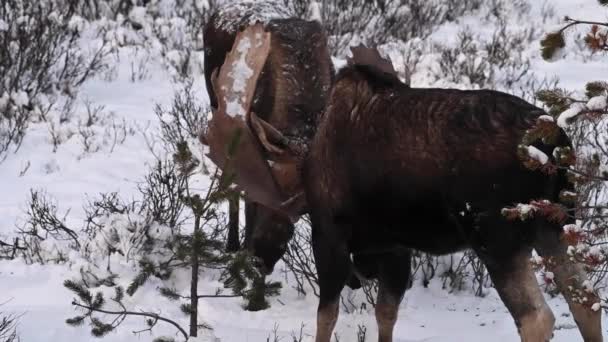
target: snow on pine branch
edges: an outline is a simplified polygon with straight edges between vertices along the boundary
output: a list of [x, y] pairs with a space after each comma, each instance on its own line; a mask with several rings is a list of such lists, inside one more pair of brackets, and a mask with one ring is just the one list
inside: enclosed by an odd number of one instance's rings
[[595, 97], [590, 98], [586, 104], [582, 103], [575, 103], [570, 106], [570, 108], [560, 114], [557, 121], [558, 126], [565, 129], [567, 127], [568, 127], [573, 118], [574, 118], [582, 113], [599, 112], [604, 114], [608, 112], [608, 103], [606, 95], [593, 96]]
[[544, 165], [545, 164], [547, 163], [549, 159], [547, 155], [536, 147], [530, 145], [527, 149], [528, 153], [529, 156]]
[[557, 120], [557, 123], [559, 127], [563, 128], [563, 129], [568, 127], [570, 123], [570, 120], [577, 116], [578, 115], [585, 109], [584, 105], [579, 103], [575, 103], [568, 109], [560, 114]]
[[596, 96], [592, 98], [588, 101], [586, 106], [589, 110], [594, 111], [604, 111], [606, 110], [608, 106], [607, 102], [607, 98], [604, 94], [600, 96]]

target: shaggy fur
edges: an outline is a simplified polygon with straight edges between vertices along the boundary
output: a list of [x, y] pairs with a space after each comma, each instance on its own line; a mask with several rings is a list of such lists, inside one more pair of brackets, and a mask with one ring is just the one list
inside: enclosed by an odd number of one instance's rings
[[[409, 281], [409, 248], [436, 254], [445, 254], [471, 247], [485, 264], [500, 295], [518, 326], [523, 341], [544, 342], [552, 331], [553, 317], [540, 292], [528, 263], [531, 249], [536, 247], [543, 256], [558, 258], [568, 265], [557, 271], [558, 283], [575, 280], [580, 286], [586, 275], [567, 258], [560, 226], [541, 219], [508, 222], [501, 214], [502, 207], [541, 198], [557, 201], [560, 190], [572, 188], [563, 172], [550, 176], [525, 168], [517, 155], [517, 147], [525, 133], [544, 111], [514, 96], [491, 90], [467, 91], [447, 89], [421, 89], [409, 88], [376, 69], [354, 63], [340, 71], [332, 89], [326, 112], [319, 125], [302, 168], [303, 182], [312, 223], [313, 247], [320, 285], [319, 320], [336, 321], [328, 313], [348, 278], [352, 256], [360, 274], [379, 278], [383, 301], [376, 309], [380, 341], [391, 341], [397, 308]], [[600, 313], [587, 310], [581, 313], [570, 292], [562, 291], [568, 301], [585, 341], [601, 341]], [[328, 323], [320, 322], [317, 342], [328, 342]], [[536, 146], [550, 157], [553, 147], [539, 142]], [[567, 142], [567, 137], [562, 133], [559, 144]], [[543, 331], [537, 331], [541, 320]]]

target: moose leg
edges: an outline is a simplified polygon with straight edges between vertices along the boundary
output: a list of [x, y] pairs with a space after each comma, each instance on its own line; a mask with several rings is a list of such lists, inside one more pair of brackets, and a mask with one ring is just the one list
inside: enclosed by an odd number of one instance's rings
[[499, 295], [514, 319], [522, 342], [544, 342], [549, 341], [552, 335], [555, 318], [545, 301], [529, 261], [530, 255], [528, 250], [516, 252], [511, 256], [502, 256], [498, 258], [490, 258], [482, 253], [478, 253], [485, 263], [491, 278]]
[[317, 319], [316, 342], [330, 342], [332, 333], [338, 318], [340, 294], [350, 273], [350, 261], [344, 238], [343, 240], [331, 234], [339, 230], [327, 226], [321, 227], [317, 226], [313, 219], [312, 234], [312, 242], [319, 283], [319, 303], [317, 315]]
[[378, 342], [392, 342], [393, 338], [393, 331], [398, 315], [398, 309], [409, 282], [410, 274], [411, 253], [408, 249], [403, 251], [387, 254], [378, 258], [379, 273], [378, 276], [379, 286], [376, 306], [375, 311], [378, 328]]
[[255, 202], [251, 202], [246, 200], [245, 203], [245, 224], [244, 245], [248, 248], [250, 248], [255, 224], [256, 220], [257, 205]]
[[[582, 266], [569, 258], [567, 254], [567, 245], [562, 238], [563, 233], [561, 229], [550, 229], [553, 227], [540, 227], [535, 246], [535, 248], [540, 255], [547, 259], [547, 268], [554, 273], [556, 284], [559, 290], [564, 296], [568, 304], [585, 342], [599, 342], [603, 341], [601, 328], [601, 310], [593, 311], [590, 307], [595, 303], [599, 303], [600, 300], [595, 292], [586, 291], [583, 284], [587, 278]], [[588, 299], [585, 302], [581, 303], [582, 298]]]
[[240, 193], [236, 191], [229, 195], [229, 221], [228, 234], [226, 248], [226, 252], [234, 252], [238, 251], [240, 247], [239, 234], [239, 213]]

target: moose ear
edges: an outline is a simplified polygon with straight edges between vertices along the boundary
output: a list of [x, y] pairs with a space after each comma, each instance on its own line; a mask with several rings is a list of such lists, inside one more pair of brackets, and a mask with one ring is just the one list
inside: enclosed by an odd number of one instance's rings
[[254, 133], [257, 137], [264, 150], [265, 150], [269, 159], [276, 162], [293, 162], [299, 156], [299, 150], [293, 146], [296, 146], [279, 131], [274, 127], [262, 119], [257, 116], [254, 112], [249, 112], [250, 125]]

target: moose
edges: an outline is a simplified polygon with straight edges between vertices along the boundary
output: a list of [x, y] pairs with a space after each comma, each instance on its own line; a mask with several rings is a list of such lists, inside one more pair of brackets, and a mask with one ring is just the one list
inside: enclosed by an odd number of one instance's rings
[[[248, 198], [280, 213], [293, 222], [306, 213], [310, 215], [312, 226], [312, 242], [320, 289], [316, 333], [316, 342], [329, 342], [338, 317], [339, 297], [354, 264], [372, 265], [366, 275], [378, 278], [379, 288], [375, 310], [380, 342], [391, 342], [400, 303], [408, 284], [411, 249], [439, 255], [471, 248], [484, 263], [499, 295], [515, 321], [521, 340], [527, 342], [545, 342], [552, 337], [555, 318], [544, 299], [529, 261], [532, 249], [550, 261], [557, 286], [566, 299], [585, 342], [602, 342], [601, 312], [589, 309], [590, 304], [599, 302], [598, 295], [588, 290], [583, 301], [571, 288], [583, 288], [586, 277], [582, 267], [568, 257], [561, 226], [540, 216], [530, 220], [509, 221], [501, 214], [504, 207], [541, 198], [557, 201], [561, 190], [573, 187], [562, 170], [549, 176], [523, 166], [517, 152], [522, 137], [545, 111], [515, 97], [499, 91], [409, 88], [395, 74], [391, 62], [380, 57], [377, 51], [363, 47], [352, 49], [353, 57], [336, 75], [323, 113], [314, 129], [312, 138], [287, 136], [251, 108], [256, 86], [271, 49], [274, 32], [267, 32], [262, 25], [254, 25], [237, 34], [234, 45], [221, 69], [212, 78], [213, 87], [218, 93], [218, 106], [203, 137], [209, 146], [209, 157], [222, 169], [235, 175], [235, 183], [244, 190]], [[533, 143], [537, 149], [550, 156], [554, 146], [540, 141]], [[238, 135], [238, 145], [233, 153], [228, 153], [226, 147]], [[559, 143], [568, 142], [565, 133], [560, 132]], [[280, 190], [286, 184], [290, 185], [290, 192]]]
[[[318, 22], [295, 18], [289, 10], [270, 1], [243, 2], [236, 1], [226, 4], [218, 8], [211, 16], [204, 29], [204, 63], [205, 77], [211, 108], [218, 109], [218, 98], [212, 82], [213, 72], [219, 70], [234, 43], [237, 32], [260, 21], [274, 38], [266, 61], [262, 69], [251, 104], [251, 110], [259, 114], [261, 118], [276, 128], [285, 136], [300, 137], [307, 140], [311, 139], [319, 116], [323, 110], [334, 72], [327, 45], [326, 33]], [[246, 200], [245, 205], [246, 221], [245, 244], [264, 255], [260, 269], [265, 273], [270, 273], [276, 263], [282, 256], [293, 233], [294, 225], [285, 216], [266, 206]], [[230, 212], [238, 214], [238, 199], [230, 201]], [[292, 190], [287, 186], [283, 186], [279, 189], [289, 195]], [[238, 242], [238, 217], [237, 215], [236, 237]]]

